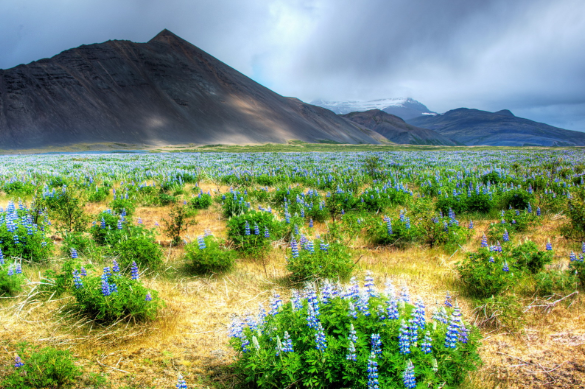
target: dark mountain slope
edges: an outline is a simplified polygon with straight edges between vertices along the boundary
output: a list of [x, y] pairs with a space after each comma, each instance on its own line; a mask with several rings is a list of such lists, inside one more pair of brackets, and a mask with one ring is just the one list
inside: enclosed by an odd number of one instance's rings
[[474, 109], [459, 108], [437, 116], [423, 116], [407, 121], [410, 124], [434, 130], [458, 142], [468, 145], [515, 146], [585, 146], [585, 133], [567, 130], [536, 122], [527, 119], [515, 117], [509, 110], [504, 110], [493, 113]]
[[347, 114], [341, 116], [374, 131], [379, 133], [389, 140], [396, 143], [403, 144], [432, 145], [457, 145], [452, 140], [434, 131], [410, 125], [399, 117], [387, 113], [378, 109], [374, 109], [363, 112], [355, 112]]
[[164, 30], [147, 43], [135, 43], [128, 41], [110, 41], [100, 44], [84, 45], [61, 53], [50, 59], [45, 59], [6, 70], [0, 70], [0, 148], [9, 149], [40, 147], [87, 142], [119, 142], [156, 144], [189, 143], [243, 143], [284, 142], [292, 138], [310, 142], [329, 140], [345, 143], [379, 143], [381, 137], [358, 127], [327, 110], [281, 96], [262, 86], [191, 44], [168, 31]]

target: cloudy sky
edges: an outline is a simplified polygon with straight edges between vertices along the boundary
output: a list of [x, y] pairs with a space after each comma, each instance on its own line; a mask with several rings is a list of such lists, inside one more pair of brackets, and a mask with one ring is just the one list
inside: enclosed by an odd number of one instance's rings
[[363, 100], [390, 97], [413, 97], [437, 112], [464, 107], [495, 111], [507, 108], [517, 115], [569, 129], [585, 131], [585, 1], [579, 0], [213, 0], [2, 0], [0, 4], [0, 68], [4, 69], [54, 55], [69, 48], [114, 39], [122, 39], [144, 42], [166, 28], [278, 93], [308, 101], [318, 98], [333, 100]]

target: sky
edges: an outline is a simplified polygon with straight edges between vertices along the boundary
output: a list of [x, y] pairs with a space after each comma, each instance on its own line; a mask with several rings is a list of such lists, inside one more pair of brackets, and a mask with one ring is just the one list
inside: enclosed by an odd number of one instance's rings
[[580, 0], [224, 0], [0, 0], [0, 70], [43, 58], [51, 57], [69, 48], [116, 39], [145, 42], [166, 28], [258, 82], [282, 95], [297, 97], [308, 102], [319, 98], [327, 100], [365, 100], [396, 97], [412, 97], [438, 113], [462, 107], [494, 111], [510, 109], [515, 115], [573, 130], [585, 131], [585, 2]]

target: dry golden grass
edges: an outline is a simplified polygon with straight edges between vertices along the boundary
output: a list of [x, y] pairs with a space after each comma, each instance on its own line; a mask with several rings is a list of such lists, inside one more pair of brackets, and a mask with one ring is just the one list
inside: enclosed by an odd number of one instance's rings
[[[227, 327], [233, 315], [256, 311], [259, 303], [265, 303], [274, 290], [287, 297], [291, 291], [286, 287], [285, 250], [277, 245], [265, 261], [239, 260], [234, 271], [226, 275], [201, 277], [190, 275], [184, 261], [182, 247], [165, 247], [166, 256], [164, 270], [143, 280], [147, 286], [157, 290], [167, 305], [156, 321], [143, 324], [119, 323], [103, 327], [67, 312], [68, 297], [48, 301], [35, 294], [41, 267], [25, 267], [25, 273], [30, 282], [23, 295], [10, 299], [0, 299], [0, 364], [11, 364], [15, 342], [22, 341], [70, 349], [88, 371], [107, 373], [114, 388], [172, 388], [176, 383], [177, 372], [181, 372], [191, 388], [233, 387], [235, 382], [228, 366], [235, 356], [228, 344]], [[526, 324], [522, 330], [483, 328], [484, 340], [480, 350], [484, 363], [478, 372], [472, 373], [464, 386], [470, 388], [585, 388], [585, 304], [580, 296], [573, 297], [548, 308], [539, 307], [527, 308]], [[442, 250], [415, 247], [404, 250], [368, 247], [360, 238], [349, 240], [359, 261], [357, 275], [371, 269], [380, 284], [389, 276], [399, 286], [403, 281], [410, 287], [411, 295], [422, 296], [429, 306], [434, 301], [442, 302], [447, 291], [457, 298], [467, 318], [472, 318], [471, 302], [459, 294], [455, 263], [463, 258], [465, 251], [477, 248], [482, 235], [487, 229], [489, 221], [476, 222], [475, 236], [461, 249], [451, 256]], [[572, 247], [570, 243], [558, 237], [558, 228], [564, 219], [555, 216], [545, 218], [545, 223], [519, 238], [530, 238], [543, 247], [548, 238], [553, 243], [558, 259], [565, 261]], [[221, 218], [218, 206], [214, 205], [210, 210], [200, 211], [195, 218], [197, 224], [190, 227], [183, 237], [192, 240], [209, 228], [215, 236], [225, 236], [226, 221]], [[136, 214], [148, 228], [168, 216], [169, 207], [138, 207]], [[86, 210], [96, 215], [106, 204], [88, 204]], [[326, 224], [315, 223], [314, 235], [326, 232]], [[163, 244], [169, 239], [160, 234], [159, 238]], [[216, 186], [203, 186], [204, 192]]]

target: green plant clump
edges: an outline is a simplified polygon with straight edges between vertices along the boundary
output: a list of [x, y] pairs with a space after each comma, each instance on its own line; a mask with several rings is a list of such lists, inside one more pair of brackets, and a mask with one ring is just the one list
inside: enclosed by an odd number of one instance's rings
[[197, 242], [191, 242], [185, 246], [185, 257], [191, 262], [193, 269], [197, 274], [214, 273], [220, 273], [228, 271], [232, 268], [236, 257], [236, 253], [225, 246], [225, 241], [217, 238], [211, 235], [204, 237], [199, 237]]
[[212, 203], [212, 199], [210, 194], [204, 193], [201, 191], [197, 196], [191, 199], [190, 204], [194, 209], [207, 209]]
[[310, 241], [301, 242], [291, 241], [291, 255], [287, 260], [286, 268], [290, 271], [292, 280], [297, 281], [308, 281], [318, 279], [340, 279], [345, 280], [349, 278], [353, 269], [354, 265], [351, 259], [351, 255], [343, 244], [335, 242], [328, 244], [320, 240]]
[[404, 388], [455, 387], [463, 381], [467, 373], [474, 370], [481, 362], [477, 349], [479, 345], [479, 330], [463, 320], [458, 307], [443, 307], [434, 314], [431, 322], [427, 322], [424, 303], [420, 300], [413, 304], [409, 302], [407, 293], [403, 293], [400, 299], [376, 291], [371, 277], [366, 277], [365, 289], [360, 292], [358, 282], [353, 279], [345, 294], [329, 281], [322, 284], [319, 298], [316, 288], [310, 284], [303, 292], [294, 291], [290, 302], [283, 304], [278, 295], [273, 296], [268, 314], [262, 310], [258, 321], [236, 319], [230, 328], [231, 344], [237, 352], [236, 370], [247, 387], [254, 388], [292, 387], [303, 388]]
[[11, 264], [5, 263], [0, 249], [0, 296], [8, 295], [9, 296], [13, 296], [22, 290], [22, 286], [24, 282], [24, 278], [22, 274], [21, 267], [20, 263]]

